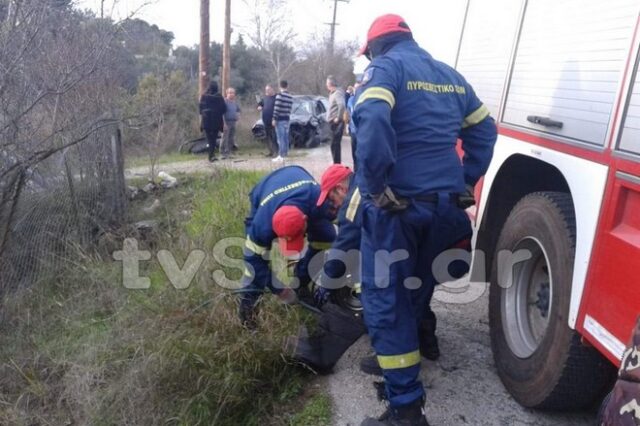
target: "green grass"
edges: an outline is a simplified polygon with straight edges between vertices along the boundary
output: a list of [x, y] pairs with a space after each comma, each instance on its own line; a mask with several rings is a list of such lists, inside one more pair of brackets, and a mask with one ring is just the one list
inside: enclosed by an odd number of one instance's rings
[[[310, 322], [309, 315], [298, 307], [283, 306], [267, 295], [262, 305], [257, 333], [248, 332], [239, 325], [235, 296], [216, 285], [211, 272], [219, 267], [212, 255], [212, 248], [222, 237], [244, 237], [243, 221], [248, 205], [247, 193], [261, 176], [256, 172], [222, 171], [210, 176], [177, 175], [182, 185], [131, 204], [129, 222], [153, 219], [160, 225], [153, 232], [141, 234], [129, 226], [113, 234], [96, 250], [81, 249], [69, 255], [62, 273], [39, 280], [39, 284], [4, 297], [2, 308], [3, 320], [0, 324], [0, 424], [189, 425], [230, 425], [289, 424], [276, 415], [278, 408], [289, 401], [303, 401], [307, 374], [287, 360], [285, 347], [290, 336], [295, 335], [300, 324]], [[141, 274], [151, 277], [152, 285], [149, 290], [127, 290], [121, 283], [121, 264], [112, 260], [111, 253], [121, 248], [124, 237], [137, 237], [140, 248], [155, 254], [160, 249], [171, 250], [180, 265], [193, 249], [203, 250], [207, 256], [195, 279], [186, 290], [176, 290], [170, 283], [155, 257], [141, 265]], [[328, 402], [313, 396], [298, 417], [297, 424], [325, 424]], [[150, 215], [141, 210], [157, 195], [163, 206]]]
[[327, 426], [331, 424], [332, 406], [330, 397], [324, 393], [319, 393], [319, 394], [312, 396], [306, 403], [301, 411], [293, 416], [290, 421], [290, 426]]

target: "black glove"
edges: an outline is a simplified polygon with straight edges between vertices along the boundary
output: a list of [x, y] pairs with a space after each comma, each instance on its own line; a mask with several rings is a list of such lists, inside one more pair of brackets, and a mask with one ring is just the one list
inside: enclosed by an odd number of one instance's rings
[[474, 186], [467, 184], [465, 187], [465, 191], [458, 196], [457, 206], [462, 209], [466, 209], [477, 204], [474, 195]]
[[332, 298], [334, 290], [328, 289], [321, 286], [318, 286], [313, 293], [313, 300], [316, 307], [320, 308]]
[[405, 199], [406, 198], [397, 197], [389, 187], [385, 187], [384, 191], [382, 193], [373, 195], [371, 197], [375, 205], [380, 208], [386, 210], [393, 212], [404, 211], [409, 205], [409, 200]]

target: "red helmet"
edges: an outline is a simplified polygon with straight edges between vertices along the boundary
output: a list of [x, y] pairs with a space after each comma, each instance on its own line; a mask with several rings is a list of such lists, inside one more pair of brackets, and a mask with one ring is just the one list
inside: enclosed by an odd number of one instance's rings
[[341, 164], [333, 164], [324, 172], [321, 178], [321, 192], [318, 200], [317, 201], [317, 206], [321, 206], [326, 200], [328, 195], [337, 185], [348, 177], [353, 173], [351, 169]]
[[276, 210], [272, 218], [272, 226], [275, 233], [280, 238], [280, 248], [282, 253], [286, 256], [295, 253], [300, 253], [304, 247], [305, 234], [307, 217], [297, 206], [285, 205]]
[[368, 51], [370, 42], [378, 37], [392, 33], [401, 32], [411, 33], [411, 30], [405, 20], [401, 16], [393, 14], [387, 14], [379, 17], [374, 20], [369, 29], [367, 35], [367, 40], [360, 50], [358, 56], [363, 55]]

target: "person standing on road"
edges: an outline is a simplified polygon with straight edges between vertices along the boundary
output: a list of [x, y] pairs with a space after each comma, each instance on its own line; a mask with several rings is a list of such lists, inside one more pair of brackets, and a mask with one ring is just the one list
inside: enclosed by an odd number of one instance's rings
[[265, 90], [265, 95], [258, 103], [258, 110], [262, 112], [261, 116], [265, 132], [265, 142], [267, 146], [268, 152], [267, 156], [272, 157], [277, 156], [279, 151], [278, 147], [274, 127], [272, 123], [276, 96], [273, 87], [270, 85], [266, 85]]
[[293, 100], [288, 91], [288, 83], [286, 80], [280, 81], [280, 93], [276, 96], [272, 124], [276, 128], [277, 140], [279, 147], [279, 155], [271, 161], [275, 162], [282, 161], [287, 157], [289, 148], [289, 124]]
[[[320, 307], [335, 295], [337, 290], [347, 284], [345, 280], [349, 275], [355, 293], [360, 293], [361, 287], [360, 268], [361, 260], [360, 256], [353, 257], [354, 251], [359, 251], [361, 244], [362, 206], [362, 198], [359, 190], [356, 185], [355, 175], [351, 174], [348, 186], [349, 190], [343, 204], [338, 213], [337, 220], [338, 229], [337, 236], [325, 257], [325, 261], [317, 282], [319, 284], [313, 296], [315, 306]], [[438, 340], [436, 334], [437, 319], [430, 306], [431, 298], [435, 284], [435, 277], [429, 276], [434, 284], [430, 286], [431, 291], [425, 298], [424, 314], [417, 325], [420, 354], [428, 360], [437, 360], [440, 355]], [[470, 227], [465, 234], [458, 232], [448, 232], [457, 225], [453, 223], [443, 227], [444, 232], [430, 233], [428, 240], [433, 241], [437, 240], [441, 242], [438, 247], [434, 247], [434, 255], [438, 255], [448, 248], [459, 247], [461, 241], [471, 237]], [[383, 374], [375, 356], [361, 359], [360, 369], [368, 374], [381, 375]], [[462, 276], [467, 270], [455, 271], [457, 278]]]
[[344, 123], [343, 119], [346, 108], [344, 92], [337, 86], [337, 82], [333, 76], [329, 76], [326, 80], [326, 87], [330, 94], [329, 97], [329, 108], [327, 112], [327, 122], [330, 123], [332, 136], [330, 148], [334, 165], [335, 164], [341, 164], [341, 142], [344, 132]]
[[241, 110], [236, 99], [236, 91], [232, 86], [226, 89], [226, 96], [225, 100], [226, 106], [226, 111], [224, 115], [225, 131], [224, 129], [221, 151], [222, 159], [227, 159], [230, 155], [235, 143], [236, 124], [240, 117]]
[[[366, 418], [361, 425], [428, 425], [423, 409], [424, 389], [419, 379], [420, 357], [417, 327], [427, 298], [432, 290], [429, 277], [434, 249], [427, 241], [443, 218], [456, 229], [470, 230], [469, 219], [464, 209], [473, 203], [473, 186], [488, 169], [497, 135], [496, 126], [487, 109], [474, 93], [473, 89], [457, 71], [433, 58], [415, 42], [408, 24], [401, 16], [388, 14], [375, 19], [367, 34], [367, 40], [360, 52], [372, 61], [365, 71], [354, 111], [354, 120], [357, 127], [357, 182], [363, 198], [362, 237], [362, 300], [365, 322], [385, 380], [384, 396], [390, 406], [379, 419]], [[379, 253], [393, 253], [400, 249], [409, 255], [402, 260], [380, 259]], [[456, 150], [456, 142], [460, 137], [465, 154], [461, 162]]]
[[224, 128], [224, 124], [223, 117], [226, 111], [226, 104], [224, 99], [218, 91], [218, 86], [216, 82], [212, 81], [209, 85], [207, 90], [202, 96], [199, 103], [199, 109], [201, 117], [201, 129], [204, 130], [208, 145], [208, 158], [210, 162], [217, 161], [215, 153], [218, 135]]

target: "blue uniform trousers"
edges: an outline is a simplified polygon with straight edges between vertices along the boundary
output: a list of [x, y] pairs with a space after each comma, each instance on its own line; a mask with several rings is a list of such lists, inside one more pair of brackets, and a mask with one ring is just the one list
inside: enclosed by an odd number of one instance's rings
[[404, 211], [395, 213], [379, 209], [370, 200], [364, 203], [363, 217], [362, 256], [362, 299], [365, 320], [371, 340], [384, 374], [387, 397], [392, 407], [409, 404], [425, 395], [419, 378], [420, 360], [417, 325], [424, 315], [436, 283], [431, 271], [431, 265], [436, 255], [472, 231], [466, 213], [451, 202], [448, 194], [440, 194], [437, 204], [415, 201]]

